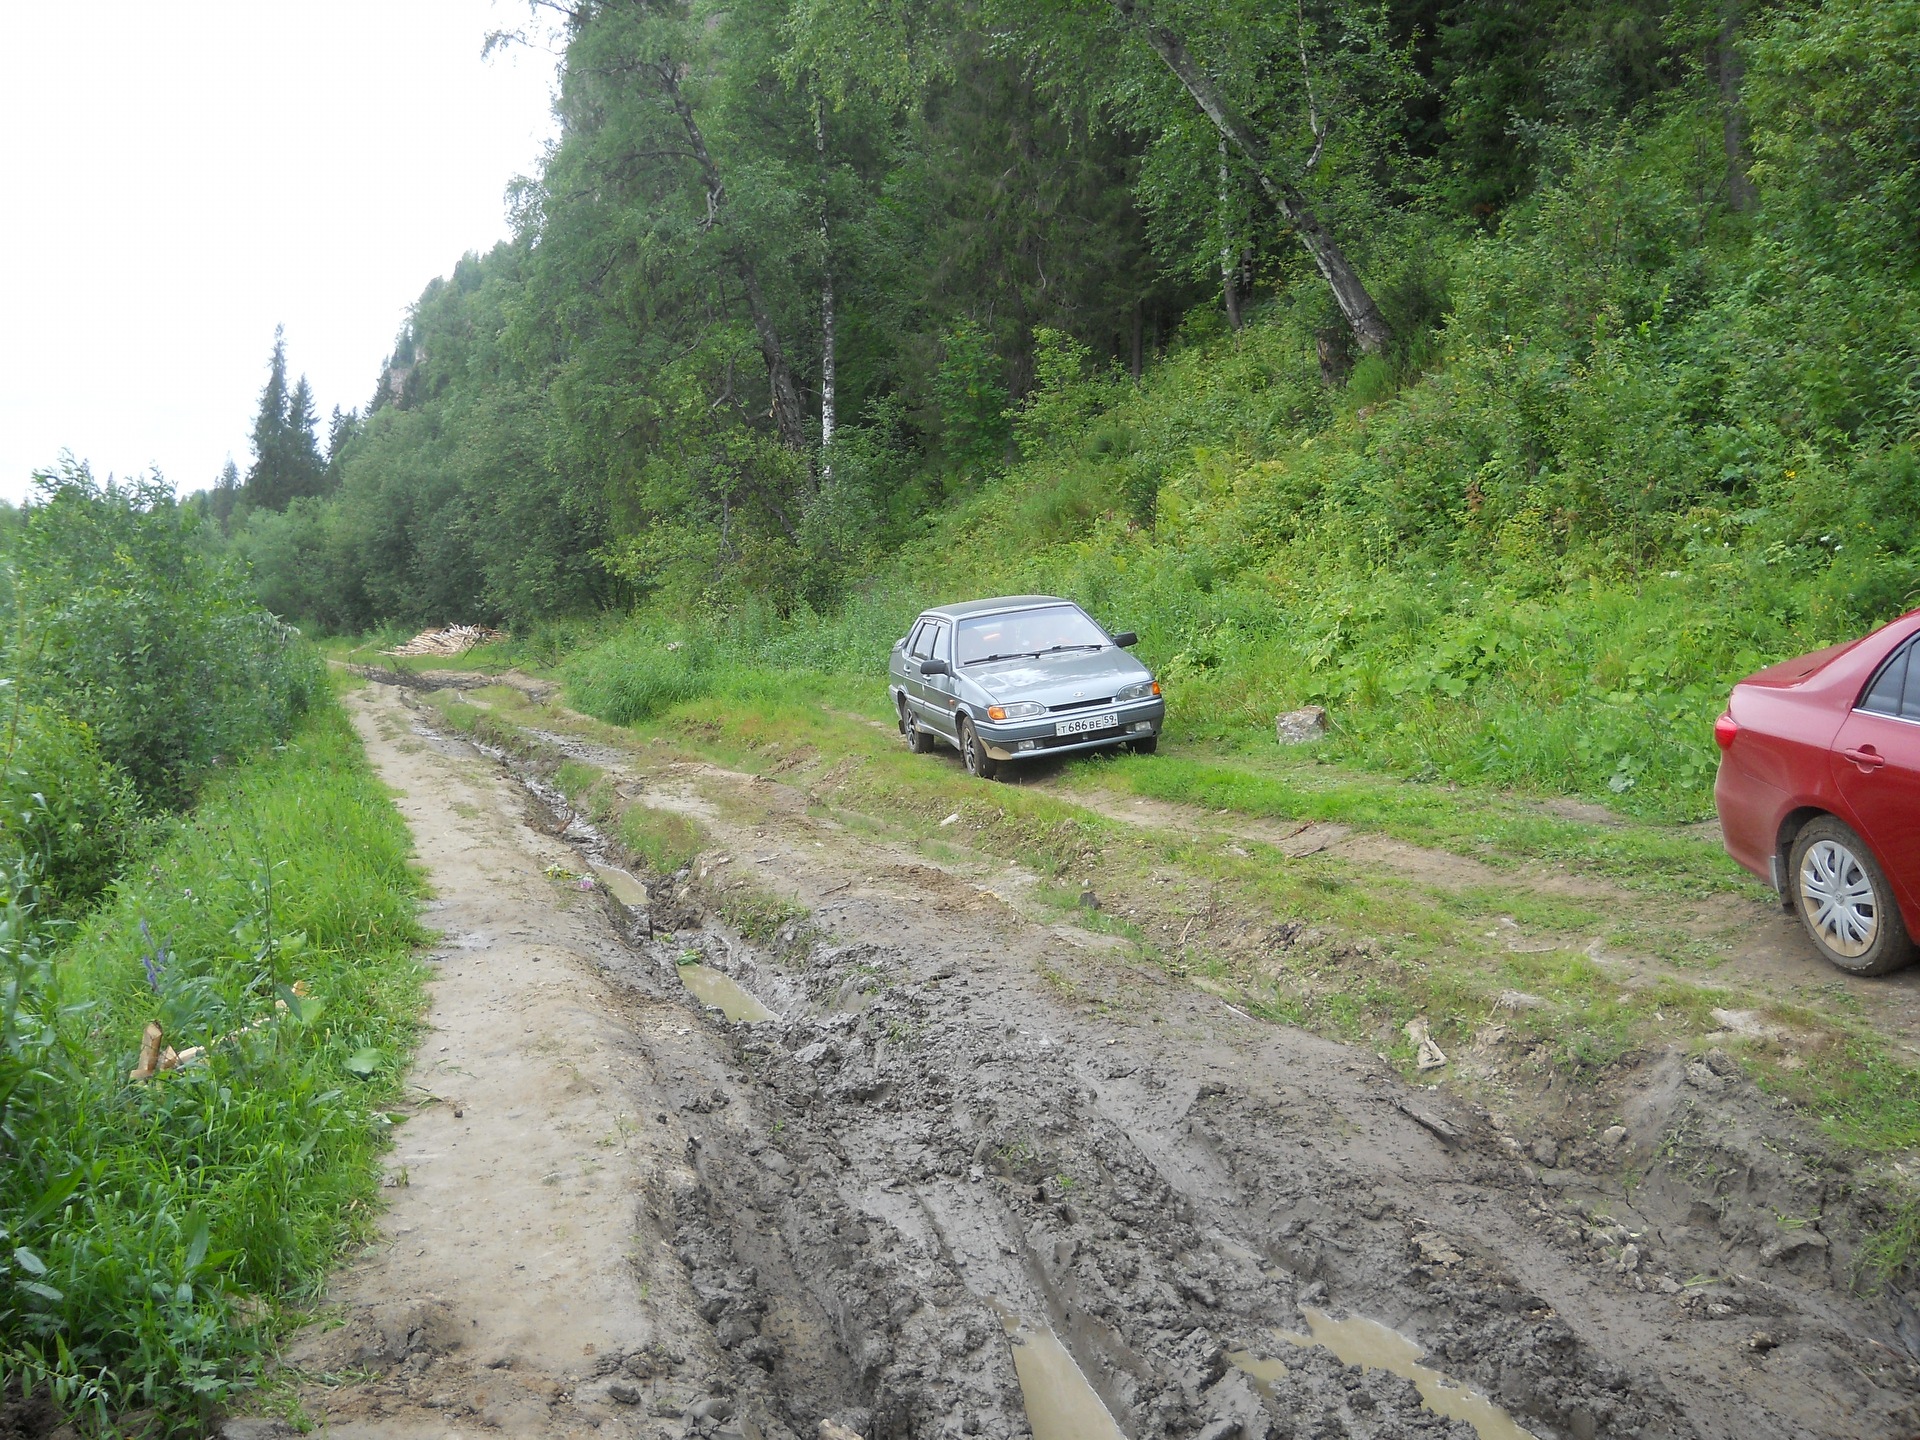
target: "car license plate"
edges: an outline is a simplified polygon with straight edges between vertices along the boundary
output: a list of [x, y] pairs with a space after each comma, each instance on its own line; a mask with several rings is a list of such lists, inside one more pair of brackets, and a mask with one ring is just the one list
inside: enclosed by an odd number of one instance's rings
[[1115, 727], [1119, 721], [1115, 712], [1101, 712], [1056, 722], [1055, 736], [1065, 736], [1095, 732]]

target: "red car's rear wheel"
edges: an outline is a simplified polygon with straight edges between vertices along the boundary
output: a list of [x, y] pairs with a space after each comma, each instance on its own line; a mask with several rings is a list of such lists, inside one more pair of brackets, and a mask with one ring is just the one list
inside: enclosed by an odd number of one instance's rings
[[1789, 875], [1793, 905], [1814, 944], [1828, 962], [1851, 973], [1866, 976], [1884, 975], [1912, 963], [1916, 955], [1886, 876], [1872, 852], [1851, 829], [1832, 816], [1820, 816], [1801, 829], [1792, 846]]

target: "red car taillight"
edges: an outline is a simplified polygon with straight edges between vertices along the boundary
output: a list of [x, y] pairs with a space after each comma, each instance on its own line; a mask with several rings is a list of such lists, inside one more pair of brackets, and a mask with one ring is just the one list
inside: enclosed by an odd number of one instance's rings
[[1740, 727], [1729, 713], [1723, 713], [1714, 724], [1714, 738], [1720, 749], [1724, 751], [1729, 750], [1739, 732]]

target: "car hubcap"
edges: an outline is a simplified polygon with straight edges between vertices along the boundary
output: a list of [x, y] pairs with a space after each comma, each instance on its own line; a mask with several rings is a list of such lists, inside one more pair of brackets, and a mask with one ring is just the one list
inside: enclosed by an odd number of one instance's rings
[[966, 765], [969, 771], [977, 774], [979, 767], [979, 758], [977, 740], [971, 726], [965, 728], [963, 737]]
[[1831, 840], [1820, 840], [1810, 847], [1803, 858], [1799, 878], [1801, 906], [1810, 926], [1836, 953], [1851, 959], [1869, 950], [1877, 932], [1877, 903], [1872, 881], [1857, 857], [1844, 846]]

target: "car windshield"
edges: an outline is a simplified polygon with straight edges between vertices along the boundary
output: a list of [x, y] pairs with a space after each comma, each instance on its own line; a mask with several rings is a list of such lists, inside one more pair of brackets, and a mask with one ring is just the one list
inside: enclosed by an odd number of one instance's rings
[[956, 658], [961, 665], [1072, 650], [1105, 648], [1111, 642], [1086, 614], [1074, 605], [1060, 605], [975, 618], [959, 622], [956, 637]]

